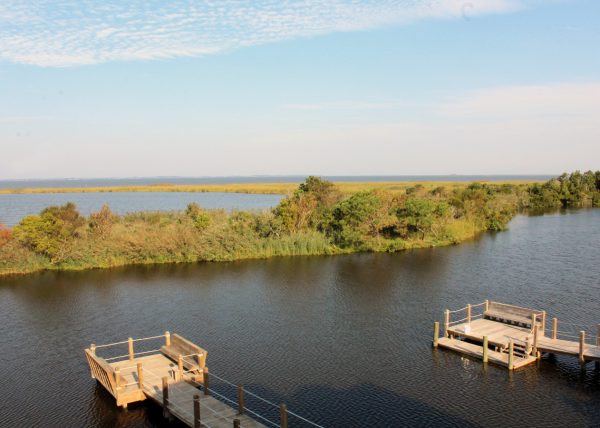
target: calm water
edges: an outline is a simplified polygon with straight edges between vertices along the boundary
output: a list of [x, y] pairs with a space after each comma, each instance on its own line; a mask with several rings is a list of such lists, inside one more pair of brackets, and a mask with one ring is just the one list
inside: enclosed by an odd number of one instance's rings
[[545, 309], [561, 320], [595, 326], [600, 320], [600, 210], [582, 210], [573, 214], [515, 218], [508, 232], [486, 235], [477, 240], [454, 247], [389, 254], [367, 254], [331, 257], [301, 257], [217, 264], [141, 267], [74, 273], [49, 273], [0, 280], [0, 413], [3, 426], [165, 427], [158, 408], [151, 404], [138, 405], [125, 412], [116, 409], [110, 397], [90, 378], [82, 350], [91, 342], [100, 343], [158, 334], [168, 329], [182, 334], [209, 350], [208, 365], [213, 372], [244, 384], [275, 402], [286, 402], [290, 408], [326, 426], [343, 427], [433, 426], [558, 427], [600, 426], [600, 374], [591, 363], [583, 376], [575, 359], [556, 357], [511, 374], [503, 369], [430, 348], [432, 322], [442, 318], [442, 310], [490, 299]]
[[108, 204], [114, 212], [121, 214], [145, 210], [153, 211], [164, 210], [182, 210], [191, 202], [195, 202], [205, 208], [215, 208], [253, 210], [270, 208], [278, 204], [282, 196], [278, 195], [267, 195], [232, 193], [162, 192], [102, 192], [98, 193], [67, 193], [45, 194], [0, 194], [0, 222], [10, 226], [17, 224], [25, 215], [36, 214], [50, 205], [59, 205], [74, 201], [81, 213], [86, 215], [94, 211], [98, 211], [104, 204]]

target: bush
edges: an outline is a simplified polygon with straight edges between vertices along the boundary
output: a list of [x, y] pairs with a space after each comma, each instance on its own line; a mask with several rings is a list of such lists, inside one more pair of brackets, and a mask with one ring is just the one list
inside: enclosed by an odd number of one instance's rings
[[11, 235], [11, 230], [9, 229], [4, 225], [0, 223], [0, 246], [2, 246], [11, 240], [12, 234]]
[[89, 226], [92, 233], [96, 235], [102, 239], [106, 238], [110, 233], [112, 229], [114, 222], [115, 216], [107, 205], [104, 205], [99, 212], [90, 214]]
[[64, 259], [67, 255], [71, 247], [72, 242], [78, 234], [78, 230], [86, 221], [82, 218], [73, 203], [68, 203], [63, 206], [54, 206], [46, 208], [38, 215], [33, 215], [25, 217], [13, 230], [15, 238], [25, 246], [40, 254], [47, 256], [53, 261], [58, 261]]
[[189, 203], [184, 213], [189, 217], [190, 217], [196, 229], [201, 231], [205, 229], [210, 225], [211, 221], [209, 214], [196, 203]]

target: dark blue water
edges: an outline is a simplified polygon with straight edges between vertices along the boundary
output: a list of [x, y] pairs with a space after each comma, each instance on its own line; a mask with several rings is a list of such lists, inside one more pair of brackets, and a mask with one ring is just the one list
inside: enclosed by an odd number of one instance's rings
[[[91, 187], [112, 186], [168, 184], [221, 184], [244, 183], [301, 183], [307, 176], [241, 176], [219, 177], [161, 177], [76, 179], [48, 179], [14, 180], [0, 180], [0, 189], [15, 188]], [[383, 176], [324, 176], [323, 178], [333, 181], [344, 182], [370, 182], [407, 181], [495, 181], [518, 180], [546, 180], [559, 174], [554, 175], [405, 175]]]
[[[430, 346], [433, 321], [443, 319], [443, 310], [489, 299], [547, 310], [549, 317], [587, 326], [593, 331], [600, 320], [600, 209], [535, 217], [517, 216], [507, 232], [482, 235], [479, 239], [456, 246], [391, 254], [363, 254], [329, 257], [295, 257], [253, 261], [133, 267], [79, 272], [52, 272], [0, 279], [0, 425], [8, 427], [166, 427], [158, 407], [148, 402], [132, 407], [127, 412], [117, 409], [111, 397], [91, 379], [82, 350], [90, 344], [161, 334], [164, 330], [176, 331], [207, 349], [210, 370], [291, 409], [327, 427], [600, 427], [600, 373], [591, 363], [583, 374], [575, 358], [546, 356], [537, 364], [512, 372]], [[295, 419], [291, 427], [303, 427]]]
[[109, 205], [113, 212], [121, 214], [139, 211], [160, 211], [183, 210], [189, 203], [194, 202], [205, 208], [252, 210], [268, 209], [278, 204], [282, 196], [278, 195], [268, 195], [214, 192], [210, 193], [184, 192], [102, 192], [98, 193], [59, 193], [37, 194], [0, 194], [0, 222], [10, 226], [17, 224], [25, 215], [36, 214], [50, 205], [60, 205], [70, 202], [74, 202], [82, 214], [87, 215], [91, 212], [97, 211], [105, 204]]

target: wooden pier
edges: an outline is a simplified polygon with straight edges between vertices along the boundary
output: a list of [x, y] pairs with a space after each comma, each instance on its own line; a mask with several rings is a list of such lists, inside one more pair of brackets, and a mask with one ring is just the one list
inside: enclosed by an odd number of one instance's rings
[[566, 327], [559, 331], [559, 319], [552, 318], [551, 327], [547, 329], [548, 318], [545, 311], [505, 304], [486, 300], [482, 303], [473, 305], [469, 304], [465, 307], [454, 311], [446, 310], [444, 314], [444, 336], [440, 337], [440, 322], [434, 323], [434, 333], [433, 346], [445, 348], [491, 363], [506, 367], [510, 370], [521, 368], [537, 361], [544, 353], [559, 354], [576, 357], [583, 368], [590, 361], [600, 362], [600, 323], [592, 334], [583, 330], [573, 330], [574, 324], [564, 323]]
[[[235, 427], [260, 428], [270, 426], [288, 427], [288, 417], [295, 417], [314, 427], [323, 427], [288, 410], [285, 404], [276, 405], [244, 389], [243, 385], [235, 385], [209, 372], [206, 366], [207, 351], [178, 335], [167, 332], [163, 335], [139, 339], [135, 339], [103, 345], [92, 344], [85, 352], [92, 376], [114, 397], [117, 405], [126, 408], [130, 404], [149, 399], [163, 407], [163, 414], [167, 419], [175, 418], [187, 425], [196, 428], [226, 428]], [[245, 402], [246, 393], [272, 406], [276, 406], [280, 419], [279, 424], [248, 408]], [[219, 380], [237, 388], [237, 400], [225, 396], [216, 392], [210, 385], [211, 378]], [[126, 354], [103, 358], [98, 354], [109, 348], [127, 348]], [[145, 350], [146, 346], [137, 351], [134, 348], [142, 343], [163, 342], [157, 349]]]

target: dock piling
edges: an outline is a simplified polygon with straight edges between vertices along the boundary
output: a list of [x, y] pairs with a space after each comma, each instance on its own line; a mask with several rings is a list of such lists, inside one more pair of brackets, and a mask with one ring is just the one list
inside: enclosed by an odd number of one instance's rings
[[129, 359], [132, 360], [134, 359], [134, 351], [133, 340], [130, 336], [128, 339], [128, 347]]
[[184, 371], [183, 362], [183, 358], [181, 354], [179, 354], [178, 357], [178, 376], [179, 380], [182, 380], [183, 378]]
[[438, 347], [439, 333], [439, 322], [435, 321], [437, 322], [434, 322], [434, 330], [433, 343], [433, 347], [436, 348]]
[[488, 361], [488, 336], [486, 335], [487, 336], [483, 336], [483, 355], [482, 360], [483, 358], [483, 363], [487, 363]]
[[535, 325], [534, 327], [533, 334], [534, 332], [533, 339], [533, 346], [532, 355], [535, 357], [539, 359], [540, 356], [538, 352], [539, 332], [539, 326]]
[[552, 322], [552, 339], [557, 339], [558, 329], [558, 319], [555, 317]]
[[579, 340], [579, 361], [582, 366], [585, 366], [584, 350], [585, 346], [585, 331], [581, 330], [583, 331], [580, 331]]
[[241, 383], [239, 386], [238, 384], [238, 415], [243, 415], [244, 413], [245, 404], [244, 387]]
[[241, 424], [240, 426], [240, 420], [238, 419], [234, 419], [233, 422], [233, 427], [236, 428], [240, 428]]
[[194, 409], [194, 428], [201, 428], [201, 424], [200, 403], [200, 398], [198, 394], [193, 395]]
[[471, 304], [467, 304], [467, 308], [466, 313], [467, 322], [469, 323], [471, 322], [472, 314], [472, 308]]
[[546, 317], [547, 315], [545, 310], [542, 311], [541, 329], [541, 335], [544, 336], [545, 336]]
[[510, 339], [509, 342], [508, 364], [508, 370], [512, 371], [514, 368], [514, 344], [513, 339]]
[[207, 367], [204, 367], [203, 370], [203, 384], [204, 394], [205, 396], [209, 396], [210, 395], [209, 384], [209, 372]]
[[162, 383], [163, 405], [163, 417], [166, 418], [170, 418], [170, 415], [168, 407], [169, 403], [169, 395], [168, 376], [167, 378], [166, 376], [162, 378]]
[[445, 337], [449, 337], [449, 328], [450, 316], [450, 312], [447, 308], [447, 310], [445, 310], [444, 321], [444, 331]]
[[287, 407], [283, 402], [280, 406], [280, 427], [283, 428], [288, 428], [288, 420]]
[[489, 300], [486, 299], [484, 302], [484, 311], [488, 311], [489, 309]]
[[170, 332], [166, 330], [165, 334], [165, 344], [168, 348], [171, 344]]

